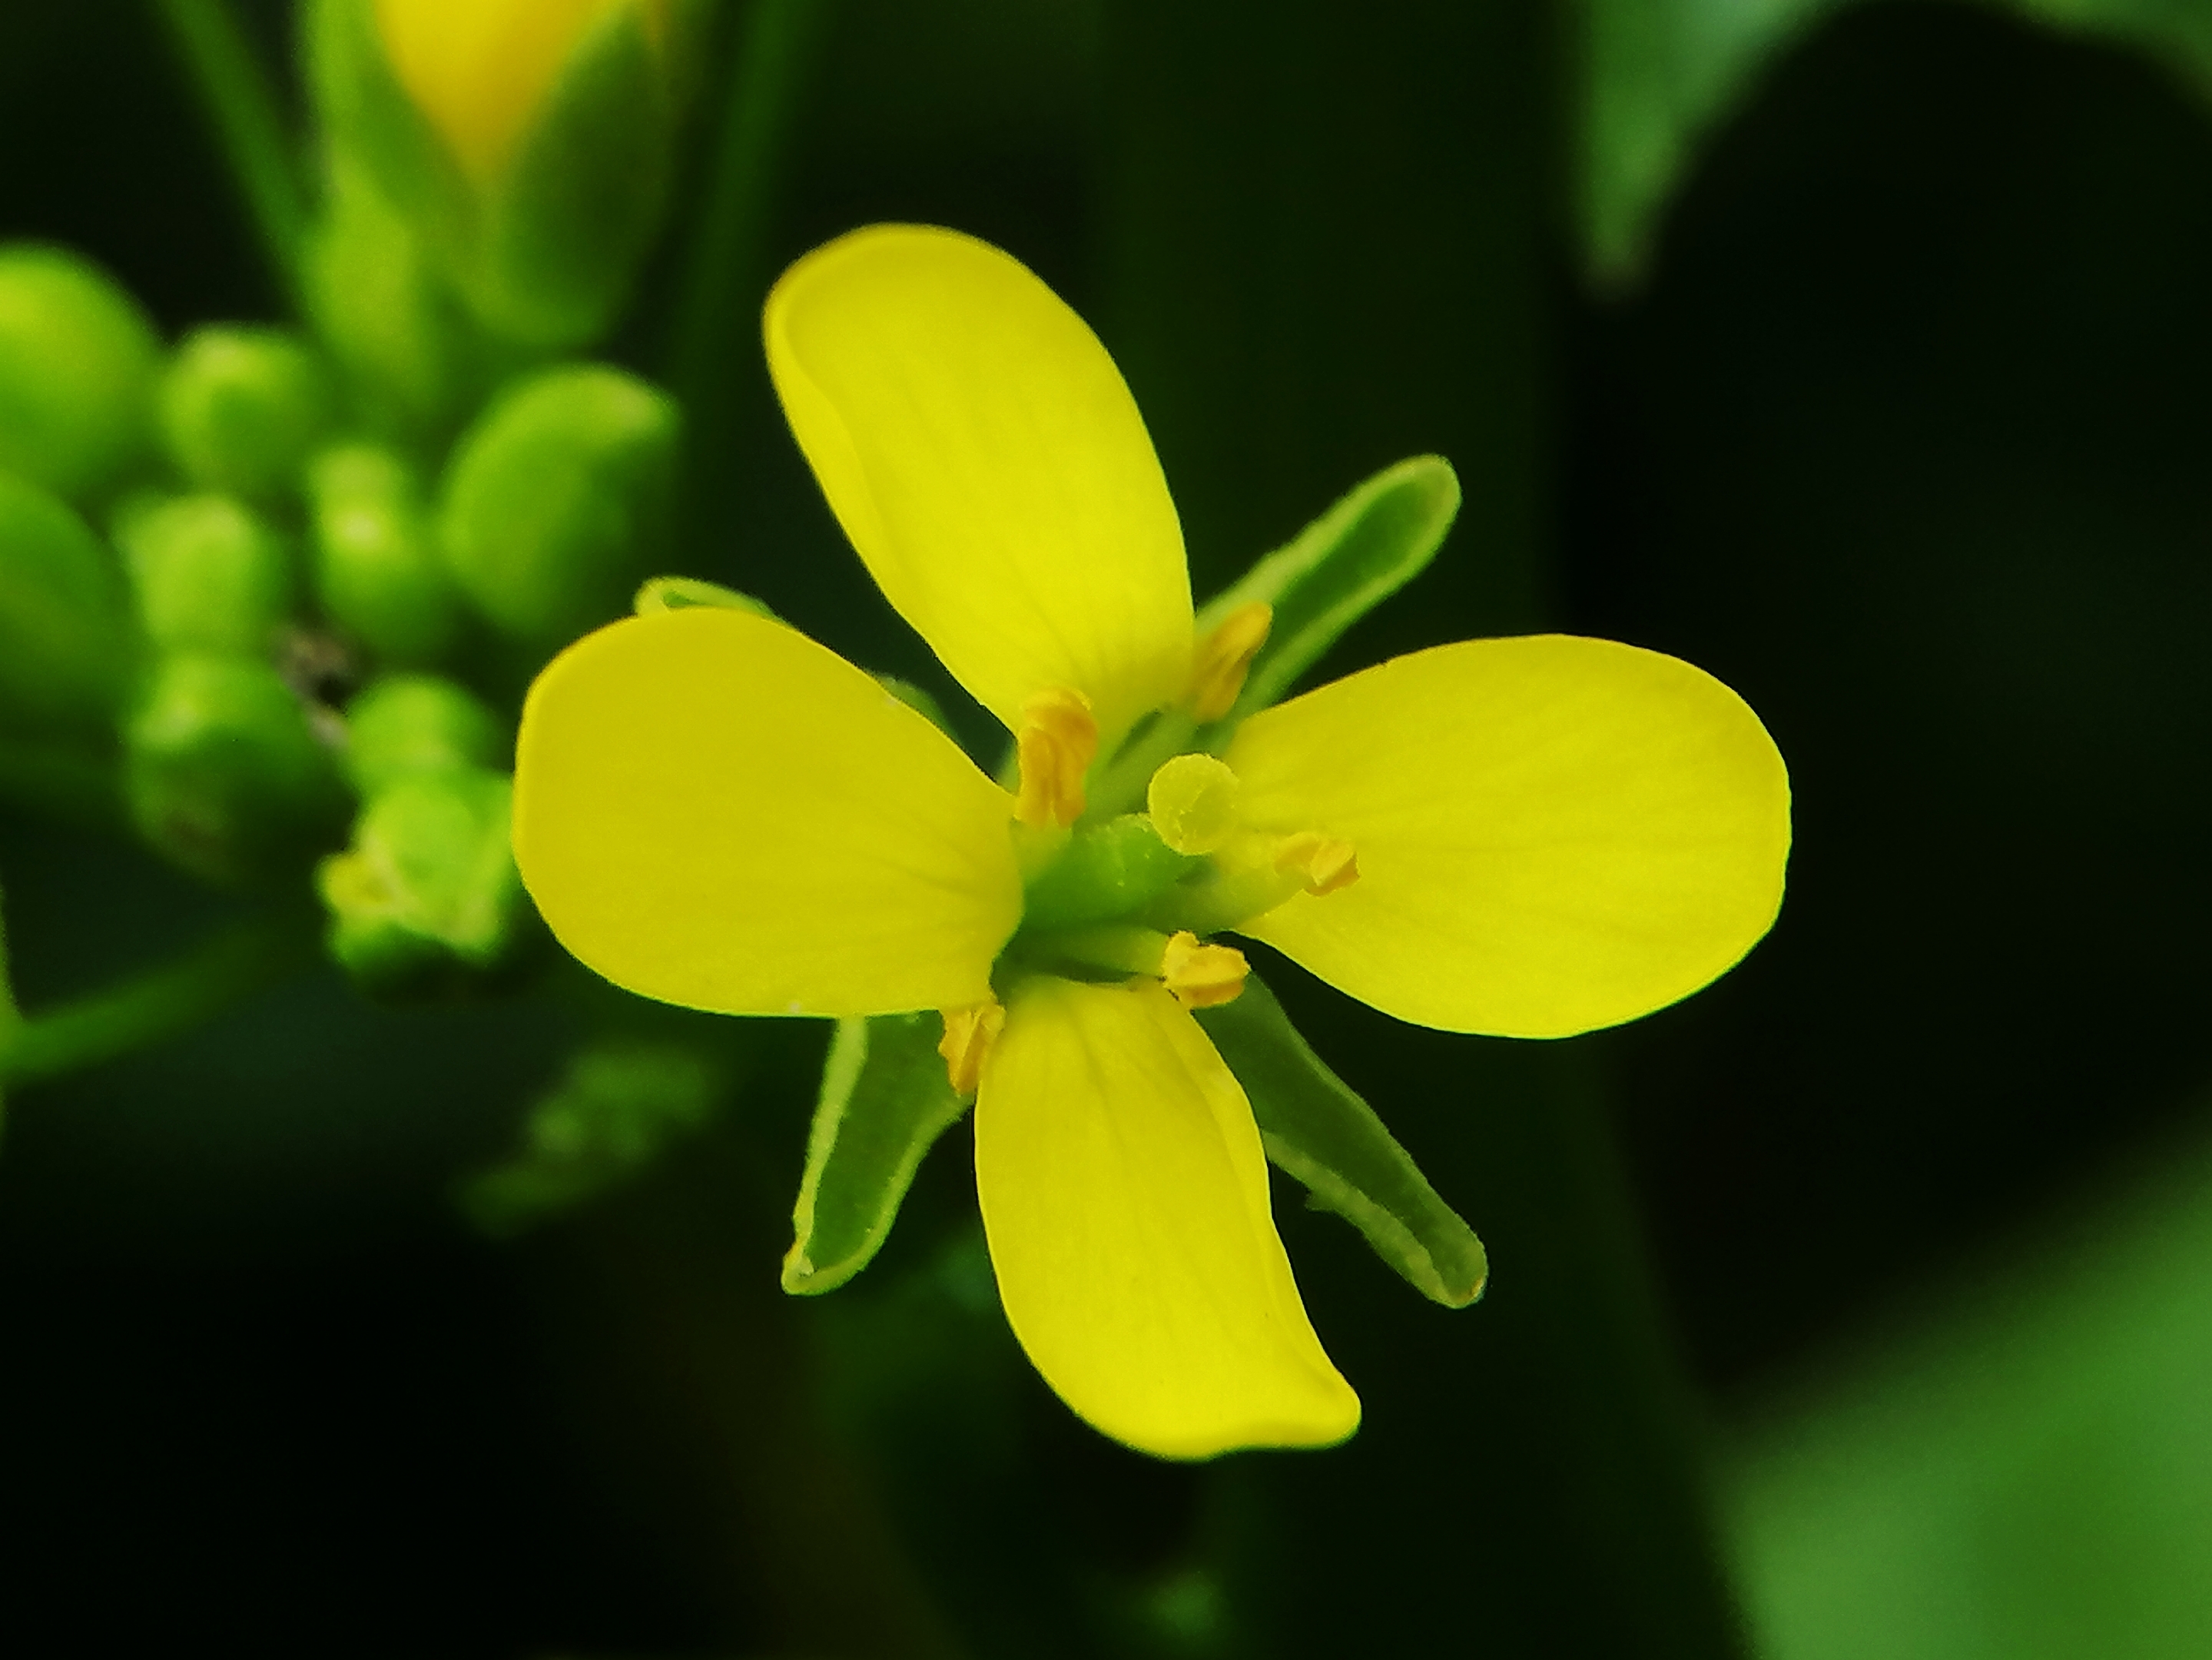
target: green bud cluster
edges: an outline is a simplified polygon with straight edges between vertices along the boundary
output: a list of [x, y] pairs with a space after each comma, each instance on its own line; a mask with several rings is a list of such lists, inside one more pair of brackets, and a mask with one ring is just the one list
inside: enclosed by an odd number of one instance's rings
[[471, 317], [422, 233], [354, 164], [334, 164], [334, 187], [307, 258], [314, 336], [272, 325], [207, 325], [165, 348], [128, 293], [86, 260], [52, 247], [0, 245], [0, 787], [61, 753], [99, 779], [146, 843], [197, 879], [236, 889], [309, 881], [326, 907], [330, 953], [362, 987], [381, 996], [450, 991], [509, 970], [539, 935], [509, 851], [511, 710], [496, 708], [553, 649], [624, 611], [665, 546], [680, 426], [675, 405], [654, 386], [607, 366], [571, 362], [495, 374], [516, 356]]

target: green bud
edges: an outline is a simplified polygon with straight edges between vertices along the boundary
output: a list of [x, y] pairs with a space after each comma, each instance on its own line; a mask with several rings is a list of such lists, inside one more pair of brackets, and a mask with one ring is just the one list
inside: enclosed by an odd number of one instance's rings
[[150, 843], [181, 866], [212, 881], [235, 885], [295, 866], [331, 840], [343, 822], [343, 794], [333, 751], [307, 709], [271, 666], [256, 659], [188, 652], [160, 662], [125, 729], [127, 793], [134, 820]]
[[179, 348], [163, 376], [158, 394], [162, 438], [172, 460], [188, 481], [198, 487], [264, 500], [292, 487], [307, 457], [321, 442], [333, 416], [333, 392], [320, 359], [289, 331], [255, 326], [212, 325], [196, 330]]
[[496, 968], [523, 936], [528, 906], [510, 849], [511, 780], [502, 775], [473, 768], [404, 776], [377, 793], [356, 821], [350, 848], [320, 862], [316, 885], [331, 915], [327, 940], [333, 957], [363, 986], [381, 994], [422, 993], [451, 983], [456, 976]]
[[248, 509], [228, 496], [199, 494], [136, 508], [119, 515], [117, 532], [145, 634], [158, 648], [258, 656], [268, 653], [290, 609], [292, 581], [289, 552], [277, 535]]
[[307, 476], [316, 587], [325, 613], [385, 662], [404, 665], [433, 662], [445, 656], [457, 642], [463, 623], [460, 598], [438, 551], [429, 518], [411, 471], [399, 458], [381, 447], [355, 443], [326, 451], [310, 465]]
[[347, 770], [359, 794], [371, 798], [405, 777], [492, 766], [506, 747], [506, 734], [498, 716], [471, 694], [449, 680], [431, 675], [404, 674], [382, 677], [356, 696], [346, 708]]
[[505, 635], [533, 649], [550, 650], [629, 610], [631, 595], [665, 542], [679, 429], [678, 408], [662, 392], [630, 375], [603, 366], [579, 365], [549, 370], [522, 381], [501, 396], [461, 439], [446, 479], [440, 520], [442, 542], [453, 574], [483, 613]]
[[147, 449], [161, 344], [145, 315], [130, 295], [90, 260], [58, 248], [15, 243], [0, 248], [0, 469], [11, 470], [71, 500], [89, 500], [118, 481]]
[[15, 733], [60, 727], [96, 731], [110, 727], [125, 699], [137, 654], [125, 588], [112, 556], [69, 506], [43, 489], [0, 471], [0, 731]]
[[601, 334], [613, 319], [659, 221], [670, 180], [678, 114], [703, 8], [693, 0], [616, 0], [586, 7], [509, 0], [471, 8], [465, 27], [434, 0], [319, 0], [308, 20], [309, 55], [322, 125], [335, 154], [362, 167], [408, 220], [486, 328], [512, 342], [542, 352], [571, 350]]
[[456, 299], [438, 277], [405, 218], [388, 204], [360, 168], [340, 156], [331, 159], [322, 215], [309, 234], [302, 259], [306, 302], [318, 332], [345, 373], [361, 417], [373, 429], [397, 436], [444, 433], [482, 379], [483, 348]]
[[715, 1058], [686, 1044], [629, 1040], [598, 1043], [575, 1055], [560, 1083], [532, 1105], [520, 1146], [506, 1162], [467, 1181], [459, 1195], [462, 1208], [481, 1229], [497, 1237], [519, 1233], [636, 1177], [669, 1147], [705, 1127], [729, 1093], [728, 1069]]

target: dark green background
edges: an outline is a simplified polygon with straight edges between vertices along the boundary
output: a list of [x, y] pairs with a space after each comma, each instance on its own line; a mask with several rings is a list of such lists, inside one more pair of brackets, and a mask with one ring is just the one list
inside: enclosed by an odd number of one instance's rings
[[[844, 0], [817, 47], [757, 280], [825, 236], [878, 217], [955, 223], [1015, 251], [1098, 325], [1147, 412], [1206, 591], [1381, 464], [1431, 449], [1458, 465], [1468, 502], [1437, 566], [1326, 666], [1472, 634], [1565, 626], [1680, 653], [1729, 681], [1763, 713], [1793, 769], [1799, 837], [1782, 922], [1739, 971], [1638, 1028], [1565, 1046], [1510, 1046], [1404, 1030], [1283, 970], [1269, 976], [1316, 1047], [1370, 1098], [1492, 1248], [1493, 1292], [1461, 1314], [1421, 1304], [1334, 1221], [1277, 1203], [1317, 1329], [1367, 1404], [1349, 1449], [1176, 1469], [1118, 1451], [1073, 1424], [976, 1308], [960, 1132], [933, 1157], [892, 1247], [863, 1281], [817, 1305], [774, 1292], [817, 1031], [742, 1034], [750, 1083], [729, 1123], [621, 1200], [514, 1248], [477, 1243], [447, 1209], [449, 1182], [498, 1154], [560, 1060], [561, 1012], [543, 1000], [415, 1012], [370, 1012], [325, 971], [170, 1048], [13, 1100], [0, 1179], [0, 1645], [27, 1653], [198, 1645], [283, 1653], [1686, 1654], [1723, 1652], [1671, 1444], [1673, 1354], [1718, 1423], [1773, 1370], [2187, 1110], [2212, 987], [2212, 131], [2202, 107], [2143, 62], [1945, 4], [1866, 6], [1781, 61], [1674, 204], [1644, 287], [1601, 305], [1584, 296], [1567, 220], [1566, 22], [1528, 0], [1195, 7], [1160, 0]], [[274, 293], [159, 33], [138, 5], [0, 3], [0, 234], [67, 240], [109, 262], [171, 329], [276, 313]], [[939, 681], [838, 539], [769, 399], [749, 321], [731, 331], [724, 411], [703, 423], [688, 572], [743, 586], [864, 664]], [[189, 942], [222, 908], [134, 852], [5, 813], [0, 844], [19, 990], [35, 1006]], [[677, 224], [616, 354], [659, 373], [689, 228]], [[1168, 1614], [1200, 1584], [1228, 1611], [1212, 1637], [1178, 1641]], [[1608, 1195], [1615, 1140], [1647, 1259]], [[271, 58], [284, 50], [283, 8], [261, 7]]]

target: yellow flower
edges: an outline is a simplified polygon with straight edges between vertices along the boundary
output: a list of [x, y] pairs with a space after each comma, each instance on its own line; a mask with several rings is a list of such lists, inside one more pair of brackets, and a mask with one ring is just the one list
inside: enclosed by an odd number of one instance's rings
[[1147, 713], [1175, 705], [1217, 718], [1231, 702], [1267, 619], [1241, 613], [1196, 642], [1178, 521], [1139, 413], [1107, 353], [1079, 319], [1011, 257], [953, 232], [892, 225], [858, 231], [803, 258], [777, 284], [765, 317], [769, 362], [791, 425], [840, 521], [888, 598], [1017, 742], [1020, 790], [1001, 788], [927, 720], [823, 648], [774, 621], [738, 610], [683, 610], [617, 623], [569, 648], [532, 688], [518, 745], [514, 843], [525, 879], [562, 943], [599, 973], [645, 996], [729, 1013], [848, 1016], [941, 1009], [955, 1082], [975, 1082], [978, 1197], [1007, 1318], [1046, 1381], [1096, 1427], [1156, 1455], [1202, 1458], [1237, 1446], [1328, 1444], [1354, 1430], [1359, 1406], [1309, 1324], [1271, 1218], [1264, 1154], [1246, 1097], [1188, 1010], [1236, 994], [1242, 959], [1194, 936], [1231, 925], [1387, 1012], [1447, 1031], [1551, 1037], [1628, 1020], [1688, 994], [1729, 966], [1767, 929], [1778, 905], [1789, 835], [1786, 776], [1757, 717], [1727, 688], [1686, 663], [1615, 643], [1555, 636], [1462, 642], [1391, 660], [1247, 719], [1221, 757], [1170, 759], [1152, 780], [1152, 822], [1202, 866], [1140, 916], [1035, 939], [1021, 930], [1025, 880], [1060, 847], [1120, 741]]
[[481, 186], [498, 178], [556, 80], [584, 40], [618, 11], [635, 10], [656, 47], [665, 41], [669, 0], [374, 0], [377, 32], [398, 82], [440, 133], [470, 178]]

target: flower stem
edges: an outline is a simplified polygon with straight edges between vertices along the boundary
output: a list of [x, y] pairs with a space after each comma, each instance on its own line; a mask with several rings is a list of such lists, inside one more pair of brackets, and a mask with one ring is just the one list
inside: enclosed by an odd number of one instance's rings
[[757, 357], [757, 320], [766, 278], [768, 230], [784, 155], [805, 78], [836, 12], [830, 0], [750, 0], [738, 22], [722, 109], [668, 337], [665, 376], [685, 409], [694, 454], [718, 458], [728, 453], [740, 392]]
[[4, 992], [4, 960], [0, 960], [0, 1083], [16, 1085], [62, 1076], [169, 1038], [203, 1023], [240, 999], [291, 972], [308, 959], [315, 935], [311, 918], [301, 910], [289, 909], [228, 927], [177, 960], [42, 1014], [22, 1016]]
[[270, 81], [229, 8], [221, 0], [155, 0], [155, 5], [210, 124], [279, 289], [289, 301], [298, 304], [300, 251], [307, 227], [307, 208], [297, 155], [288, 136]]

